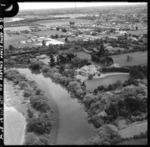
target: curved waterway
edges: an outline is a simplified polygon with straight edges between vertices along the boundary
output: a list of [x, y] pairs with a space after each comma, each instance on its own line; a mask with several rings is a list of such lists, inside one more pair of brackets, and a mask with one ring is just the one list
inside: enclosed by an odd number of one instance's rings
[[35, 81], [43, 91], [45, 91], [46, 96], [49, 98], [51, 98], [51, 96], [56, 103], [58, 107], [59, 113], [59, 125], [57, 139], [57, 144], [59, 145], [63, 145], [72, 144], [70, 145], [76, 144], [81, 145], [87, 143], [89, 138], [90, 139], [93, 135], [94, 133], [94, 129], [91, 124], [88, 123], [87, 119], [87, 115], [85, 111], [84, 112], [84, 107], [82, 104], [78, 103], [77, 99], [73, 98], [75, 99], [71, 98], [71, 97], [67, 90], [58, 84], [55, 84], [50, 78], [46, 78], [41, 74], [32, 74], [30, 70], [28, 69], [22, 69], [21, 68], [17, 69], [19, 72], [25, 74], [26, 76], [27, 77]]

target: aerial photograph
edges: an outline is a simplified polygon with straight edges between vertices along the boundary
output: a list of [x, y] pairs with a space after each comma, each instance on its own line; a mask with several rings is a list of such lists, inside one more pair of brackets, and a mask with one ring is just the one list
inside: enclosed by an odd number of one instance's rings
[[147, 32], [148, 30], [147, 25], [147, 11], [148, 4], [145, 2], [83, 2], [32, 2], [24, 3], [19, 2], [19, 11], [17, 15], [13, 17], [4, 18], [4, 144], [7, 145], [147, 145], [148, 122], [147, 117], [148, 113], [147, 100], [148, 91], [147, 84], [148, 79], [147, 74], [148, 59]]

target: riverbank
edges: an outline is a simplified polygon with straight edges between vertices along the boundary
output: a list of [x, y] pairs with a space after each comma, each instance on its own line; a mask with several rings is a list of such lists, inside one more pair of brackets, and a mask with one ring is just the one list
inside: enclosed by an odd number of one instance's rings
[[[12, 82], [5, 79], [4, 80], [4, 112], [5, 124], [4, 141], [6, 145], [23, 145], [23, 144], [25, 137], [26, 122], [27, 114], [27, 104], [28, 102], [23, 100], [23, 91], [17, 89], [19, 88], [12, 83]], [[20, 127], [17, 126], [19, 125]]]
[[[27, 122], [26, 128], [24, 132], [24, 138], [21, 144], [25, 145], [26, 143], [29, 145], [33, 143], [34, 145], [33, 141], [37, 142], [35, 141], [37, 140], [30, 141], [30, 137], [28, 137], [28, 134], [33, 132], [39, 140], [38, 139], [39, 144], [48, 145], [55, 145], [57, 141], [57, 136], [59, 125], [59, 113], [58, 108], [55, 102], [52, 98], [52, 97], [47, 98], [47, 97], [44, 92], [38, 86], [33, 80], [28, 79], [25, 75], [21, 74], [15, 70], [11, 70], [13, 71], [7, 71], [4, 74], [6, 78], [5, 79], [5, 83], [4, 85], [8, 88], [4, 88], [8, 90], [5, 93], [5, 102], [8, 106], [12, 106], [19, 112], [23, 114]], [[32, 127], [29, 125], [32, 125], [31, 120], [32, 122], [34, 118], [36, 118], [38, 122], [43, 114], [43, 117], [44, 117], [41, 123], [46, 123], [45, 129], [42, 131], [44, 131], [40, 136], [36, 134], [36, 130], [30, 130], [29, 128]], [[37, 97], [41, 98], [40, 102], [36, 101], [34, 106], [31, 100], [35, 98], [33, 97]], [[44, 104], [40, 104], [42, 101], [45, 102], [44, 99], [48, 101]], [[44, 133], [46, 130], [46, 135], [44, 138]], [[41, 137], [43, 137], [44, 140], [42, 141]], [[51, 121], [47, 121], [48, 118]], [[29, 116], [29, 112], [31, 116], [33, 117]], [[35, 121], [35, 126], [37, 125]], [[43, 130], [41, 129], [39, 125], [39, 129]], [[47, 141], [45, 143], [44, 139], [45, 140]], [[8, 98], [8, 94], [9, 92], [9, 96]], [[36, 105], [39, 107], [35, 107]], [[45, 116], [44, 115], [47, 115], [47, 117]], [[41, 131], [39, 130], [37, 130], [37, 131]], [[37, 115], [36, 117], [34, 116]], [[19, 137], [21, 136], [20, 134]]]

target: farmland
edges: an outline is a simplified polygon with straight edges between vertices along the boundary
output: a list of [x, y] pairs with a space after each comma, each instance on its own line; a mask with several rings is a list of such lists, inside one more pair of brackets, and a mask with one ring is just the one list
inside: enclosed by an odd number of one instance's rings
[[7, 37], [9, 36], [5, 37], [4, 46], [4, 48], [8, 48], [9, 46], [10, 45], [17, 46], [19, 41], [22, 41], [27, 39], [27, 38], [21, 35], [15, 35], [17, 36]]
[[128, 127], [119, 131], [119, 135], [120, 134], [122, 138], [126, 138], [133, 137], [135, 135], [137, 135], [143, 132], [146, 132], [147, 128], [147, 121], [143, 122], [142, 122], [138, 124], [130, 124], [132, 125]]
[[[119, 55], [115, 55], [111, 56], [113, 59], [115, 64], [116, 63], [117, 63], [121, 66], [127, 66], [138, 65], [142, 64], [140, 65], [147, 65], [147, 59], [148, 61], [147, 56], [147, 51], [143, 52], [138, 52], [123, 54]], [[128, 61], [127, 63], [127, 55], [131, 56], [132, 57], [132, 61]]]
[[85, 83], [88, 90], [93, 90], [99, 86], [102, 85], [107, 85], [112, 84], [118, 81], [122, 81], [123, 82], [127, 80], [128, 80], [129, 76], [128, 74], [118, 74], [120, 75], [117, 74], [115, 75], [109, 75], [105, 77], [97, 79], [90, 80], [86, 80]]
[[145, 139], [133, 139], [129, 141], [124, 141], [120, 143], [116, 144], [119, 145], [146, 145], [147, 143], [147, 138], [143, 138]]
[[69, 26], [69, 22], [72, 21], [73, 21], [77, 24], [85, 23], [84, 24], [90, 23], [91, 25], [92, 21], [91, 20], [77, 19], [60, 19], [62, 20], [59, 19], [57, 20], [42, 20], [33, 22], [32, 24], [39, 24], [43, 25], [41, 24], [48, 26], [52, 26], [61, 25], [59, 24], [63, 25], [67, 25], [68, 24]]
[[33, 34], [39, 36], [49, 36], [57, 34], [60, 35], [64, 35], [66, 34], [60, 31], [52, 30], [45, 30], [47, 31], [43, 30], [45, 31], [38, 31], [31, 34]]

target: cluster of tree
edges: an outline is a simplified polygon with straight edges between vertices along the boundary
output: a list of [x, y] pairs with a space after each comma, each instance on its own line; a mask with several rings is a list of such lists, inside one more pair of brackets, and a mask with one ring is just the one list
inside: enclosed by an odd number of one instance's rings
[[43, 62], [36, 60], [31, 60], [30, 63], [29, 68], [33, 70], [38, 70], [42, 68], [43, 64]]
[[91, 65], [91, 62], [89, 60], [85, 59], [81, 59], [77, 57], [73, 59], [71, 63], [72, 66], [78, 68], [80, 68], [86, 65]]
[[[132, 116], [141, 116], [142, 113], [147, 113], [147, 99], [143, 93], [144, 91], [141, 92], [137, 94], [137, 91], [132, 91], [128, 89], [128, 90], [123, 91], [121, 94], [113, 95], [112, 98], [113, 102], [112, 100], [111, 104], [105, 109], [105, 113], [106, 111], [108, 117], [108, 121], [112, 122], [114, 120], [119, 116], [121, 116], [127, 118], [127, 117], [131, 119], [132, 121]], [[138, 90], [140, 89], [135, 89]]]
[[121, 138], [118, 132], [117, 126], [116, 128], [114, 125], [109, 124], [107, 125], [108, 124], [104, 125], [95, 132], [97, 133], [93, 136], [92, 141], [94, 145], [111, 145], [115, 144], [121, 140]]
[[109, 66], [113, 64], [113, 59], [110, 57], [100, 57], [93, 54], [91, 56], [92, 61], [98, 62], [104, 65]]
[[36, 118], [37, 117], [33, 117], [28, 120], [27, 127], [27, 132], [32, 132], [36, 134], [42, 135], [45, 134], [49, 134], [51, 130], [52, 127], [51, 120], [50, 116], [46, 113], [40, 113], [38, 117]]
[[69, 83], [68, 87], [69, 91], [70, 91], [78, 97], [78, 98], [83, 99], [83, 98], [85, 94], [83, 85], [82, 87], [80, 83], [76, 81], [73, 81]]
[[27, 133], [25, 137], [25, 140], [24, 145], [49, 145], [50, 143], [49, 144], [50, 140], [49, 142], [49, 137], [45, 135], [43, 135], [37, 136], [35, 133], [31, 132], [32, 133]]
[[142, 78], [147, 77], [147, 66], [137, 65], [139, 66], [133, 66], [131, 67], [129, 72], [131, 77], [135, 78], [136, 79], [144, 79]]
[[101, 70], [102, 68], [102, 72], [125, 72], [125, 73], [129, 72], [129, 68], [125, 67], [102, 67]]
[[59, 64], [71, 63], [72, 59], [77, 56], [75, 55], [77, 54], [71, 53], [64, 53], [62, 54], [58, 54], [57, 57], [57, 61], [55, 61], [55, 59], [54, 55], [51, 54], [50, 57], [50, 66], [52, 66], [52, 67], [56, 65], [57, 64], [61, 65]]
[[119, 93], [112, 96], [104, 96], [100, 93], [99, 92], [96, 96], [92, 93], [86, 93], [82, 100], [82, 104], [83, 103], [88, 114], [88, 122], [91, 123], [97, 128], [101, 127], [102, 125], [107, 123], [111, 123], [117, 119], [119, 117], [128, 118], [132, 121], [135, 121], [142, 120], [146, 119], [147, 109], [147, 99], [145, 90], [141, 87], [135, 87], [134, 89], [128, 88], [126, 88]]
[[59, 38], [58, 34], [54, 34], [56, 35], [51, 35], [52, 40], [53, 39], [55, 39]]
[[47, 98], [45, 96], [41, 95], [33, 95], [35, 96], [31, 96], [30, 101], [31, 106], [38, 111], [42, 112], [46, 112], [50, 110], [50, 109]]

